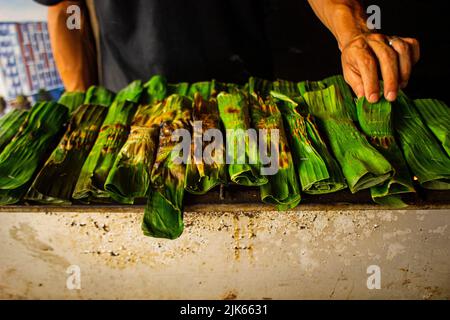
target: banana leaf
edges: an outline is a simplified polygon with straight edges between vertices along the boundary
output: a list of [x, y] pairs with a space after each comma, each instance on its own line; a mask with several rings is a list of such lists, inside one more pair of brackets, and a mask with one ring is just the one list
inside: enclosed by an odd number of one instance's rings
[[12, 139], [16, 135], [27, 116], [28, 112], [27, 110], [14, 109], [7, 114], [0, 118], [0, 153], [4, 148]]
[[363, 133], [368, 137], [370, 142], [390, 163], [394, 170], [393, 176], [382, 184], [371, 188], [370, 190], [372, 198], [376, 203], [398, 208], [405, 207], [408, 205], [401, 199], [401, 194], [415, 192], [408, 168], [400, 149], [395, 140], [393, 126], [393, 113], [391, 103], [382, 97], [377, 103], [371, 104], [364, 98], [358, 99], [357, 106], [357, 116], [360, 127]]
[[438, 100], [432, 99], [418, 99], [414, 100], [414, 104], [421, 115], [425, 123], [442, 145], [446, 152], [449, 157], [450, 155], [450, 108], [443, 102]]
[[175, 94], [167, 98], [164, 108], [164, 112], [161, 118], [161, 128], [159, 132], [159, 145], [154, 165], [153, 164], [151, 179], [151, 190], [149, 194], [144, 216], [142, 227], [145, 235], [156, 237], [174, 239], [180, 236], [184, 229], [183, 218], [183, 205], [185, 178], [185, 164], [176, 161], [177, 154], [174, 148], [180, 143], [172, 140], [175, 130], [180, 129], [190, 130], [191, 110], [192, 101], [187, 97]]
[[[86, 95], [85, 103], [75, 110], [73, 113], [66, 131], [60, 142], [36, 177], [25, 199], [41, 203], [50, 204], [71, 204], [72, 195], [83, 165], [95, 142], [108, 109], [107, 109], [113, 98], [113, 94], [102, 87], [91, 87]], [[91, 100], [96, 104], [91, 104]]]
[[425, 124], [422, 119], [413, 102], [400, 91], [394, 109], [394, 127], [399, 137], [399, 143], [404, 155], [406, 161], [415, 177], [423, 188], [435, 190], [446, 190], [450, 189], [450, 159], [435, 137]]
[[280, 93], [290, 98], [294, 97], [298, 97], [300, 96], [300, 92], [296, 83], [290, 81], [284, 80], [277, 80], [272, 83], [273, 91], [276, 92]]
[[[193, 134], [191, 150], [191, 157], [186, 167], [185, 189], [192, 194], [204, 194], [216, 186], [221, 184], [225, 184], [227, 179], [227, 174], [224, 155], [223, 141], [204, 141], [204, 134], [209, 130], [215, 130], [221, 133], [220, 128], [220, 118], [217, 105], [217, 100], [214, 98], [203, 98], [202, 95], [211, 96], [211, 90], [215, 90], [211, 86], [205, 84], [205, 87], [199, 87], [199, 92], [194, 93], [194, 102], [192, 114], [193, 126]], [[202, 152], [214, 147], [214, 154], [211, 153], [211, 157], [205, 164], [205, 158]], [[203, 91], [203, 94], [199, 93]]]
[[212, 81], [207, 81], [194, 83], [190, 85], [189, 90], [187, 96], [192, 99], [194, 99], [196, 94], [198, 93], [204, 100], [208, 100], [212, 97], [216, 97], [216, 85], [214, 80]]
[[[267, 150], [270, 145], [270, 150], [271, 156], [275, 155], [277, 171], [273, 174], [267, 175], [268, 183], [261, 186], [260, 189], [262, 201], [276, 206], [278, 210], [286, 210], [294, 208], [300, 203], [301, 199], [300, 190], [290, 148], [286, 137], [281, 114], [273, 98], [269, 97], [265, 100], [255, 94], [251, 95], [250, 113], [253, 126], [261, 133], [260, 137], [262, 144]], [[278, 130], [278, 143], [272, 140], [271, 130]]]
[[330, 86], [334, 85], [341, 94], [343, 100], [343, 104], [346, 109], [352, 120], [356, 122], [358, 121], [357, 117], [357, 113], [354, 102], [354, 98], [353, 91], [347, 83], [342, 75], [335, 75], [322, 80], [322, 83], [326, 85], [326, 86]]
[[58, 103], [59, 103], [67, 107], [69, 111], [69, 114], [73, 113], [78, 107], [84, 103], [85, 96], [85, 92], [64, 92], [60, 98], [59, 97]]
[[[226, 151], [229, 177], [231, 181], [237, 184], [247, 186], [260, 186], [266, 184], [268, 181], [267, 177], [261, 175], [261, 167], [257, 147], [257, 134], [255, 130], [251, 131], [247, 131], [250, 127], [248, 104], [248, 97], [243, 91], [234, 91], [230, 93], [221, 92], [217, 98], [220, 117], [226, 132]], [[254, 137], [249, 136], [254, 133]]]
[[372, 146], [369, 143], [365, 137], [356, 127], [348, 113], [348, 107], [344, 106], [343, 98], [333, 85], [325, 89], [316, 91], [306, 92], [303, 96], [308, 106], [309, 112], [318, 120], [322, 130], [326, 135], [332, 150], [341, 167], [349, 188], [352, 193], [381, 184], [390, 178], [393, 174], [393, 169], [389, 162]]
[[310, 194], [323, 194], [335, 192], [347, 188], [347, 185], [341, 169], [337, 162], [329, 151], [327, 146], [320, 134], [312, 114], [302, 114], [299, 110], [307, 110], [304, 100], [300, 97], [292, 99], [277, 92], [270, 93], [278, 100], [278, 105], [283, 115], [293, 153], [294, 162], [296, 166], [303, 192]]
[[64, 106], [55, 102], [42, 102], [34, 105], [27, 116], [19, 131], [8, 145], [4, 149], [0, 154], [0, 205], [11, 204], [19, 202], [28, 189], [35, 174], [58, 138], [62, 128], [68, 117], [68, 109]]
[[104, 188], [105, 182], [119, 152], [128, 137], [131, 121], [137, 109], [137, 103], [139, 100], [143, 89], [141, 81], [135, 81], [119, 92], [109, 109], [96, 141], [82, 168], [79, 178], [74, 191], [73, 198], [78, 200], [91, 201], [99, 201], [104, 202], [110, 200], [110, 194]]
[[[166, 96], [168, 91], [174, 90], [174, 86], [169, 89], [165, 78], [158, 76], [154, 76], [144, 86], [144, 99], [138, 108], [131, 123], [130, 134], [120, 150], [110, 171], [106, 180], [105, 189], [116, 202], [131, 204], [137, 199], [142, 199], [147, 197], [150, 183], [151, 170], [154, 162], [157, 148], [159, 129], [164, 111], [165, 102], [163, 101]], [[184, 92], [186, 88], [184, 84], [176, 87]]]
[[265, 98], [269, 96], [270, 95], [270, 91], [273, 89], [273, 85], [271, 81], [260, 78], [254, 77], [250, 77], [248, 82], [246, 85], [246, 91], [247, 91], [251, 94], [255, 93], [260, 96]]

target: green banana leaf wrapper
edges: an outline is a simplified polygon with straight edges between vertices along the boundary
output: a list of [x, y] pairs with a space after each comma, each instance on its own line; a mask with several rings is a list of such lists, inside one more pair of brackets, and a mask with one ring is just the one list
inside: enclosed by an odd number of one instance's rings
[[[256, 140], [258, 132], [254, 131], [256, 139], [250, 139], [247, 130], [250, 129], [250, 122], [248, 106], [248, 96], [242, 91], [233, 90], [233, 92], [229, 93], [222, 92], [217, 96], [220, 117], [224, 128], [226, 129], [226, 149], [228, 169], [229, 176], [231, 181], [237, 184], [247, 186], [260, 186], [266, 184], [268, 181], [267, 177], [261, 175], [261, 166], [258, 153]], [[240, 150], [243, 143], [244, 150]], [[254, 140], [254, 143], [250, 143], [250, 140]]]
[[390, 163], [368, 142], [366, 138], [356, 127], [348, 112], [348, 108], [344, 104], [343, 99], [338, 90], [333, 85], [322, 90], [307, 92], [302, 95], [307, 103], [309, 111], [319, 122], [321, 128], [326, 135], [332, 150], [341, 167], [349, 188], [352, 193], [381, 184], [390, 178], [393, 174], [393, 169]]
[[154, 76], [144, 86], [144, 91], [142, 101], [137, 110], [132, 121], [129, 135], [119, 152], [105, 182], [105, 189], [115, 201], [126, 204], [130, 204], [134, 203], [136, 199], [144, 199], [147, 197], [150, 183], [151, 172], [155, 158], [157, 147], [159, 131], [159, 127], [163, 120], [164, 108], [165, 104], [164, 100], [168, 92], [174, 90], [180, 90], [180, 92], [187, 92], [187, 88], [185, 84], [175, 85], [168, 85], [166, 79], [160, 76]]
[[423, 121], [413, 102], [400, 91], [394, 107], [394, 126], [399, 138], [399, 143], [406, 161], [413, 174], [423, 188], [435, 190], [446, 190], [450, 189], [450, 159], [438, 141]]
[[[180, 236], [184, 229], [183, 218], [183, 205], [185, 178], [186, 172], [185, 163], [176, 161], [176, 156], [179, 156], [181, 152], [176, 152], [175, 147], [180, 143], [172, 140], [175, 130], [180, 129], [186, 129], [190, 136], [190, 126], [192, 107], [192, 100], [187, 97], [175, 94], [167, 98], [161, 123], [161, 128], [159, 132], [159, 145], [154, 165], [153, 164], [151, 179], [151, 190], [149, 194], [144, 216], [142, 227], [144, 234], [150, 236], [154, 237], [174, 239]], [[183, 150], [183, 159], [189, 157], [189, 150], [185, 155]]]
[[45, 160], [48, 154], [60, 136], [63, 126], [68, 117], [68, 109], [64, 106], [55, 102], [42, 102], [34, 105], [27, 116], [19, 131], [0, 154], [0, 205], [11, 204], [18, 203], [27, 191], [38, 169]]
[[[225, 156], [224, 141], [203, 141], [202, 136], [209, 130], [215, 130], [221, 134], [220, 127], [220, 118], [216, 98], [205, 99], [199, 91], [194, 94], [194, 101], [192, 114], [193, 126], [193, 136], [192, 140], [190, 160], [186, 166], [186, 170], [185, 189], [192, 194], [204, 194], [216, 186], [227, 182], [227, 170], [224, 157]], [[214, 148], [213, 152], [208, 153], [208, 161], [204, 162], [203, 151], [207, 152], [210, 148]], [[197, 144], [193, 143], [197, 140]], [[210, 97], [210, 94], [205, 95]]]
[[14, 109], [2, 117], [0, 119], [0, 153], [4, 148], [12, 139], [17, 133], [24, 122], [28, 114], [27, 110]]
[[273, 96], [278, 99], [278, 105], [283, 115], [293, 153], [294, 162], [296, 165], [299, 178], [303, 192], [310, 194], [323, 194], [332, 193], [346, 188], [347, 186], [341, 169], [336, 160], [331, 154], [324, 140], [321, 135], [313, 117], [311, 114], [302, 114], [299, 110], [307, 110], [304, 100], [300, 97], [292, 99], [277, 92], [272, 92]]
[[448, 156], [450, 156], [450, 108], [443, 102], [439, 100], [431, 99], [418, 99], [414, 100], [415, 107], [419, 112], [428, 128], [429, 128], [442, 145]]
[[[262, 133], [259, 138], [263, 138], [262, 145], [266, 147], [267, 155], [271, 155], [276, 154], [276, 160], [277, 172], [271, 175], [267, 175], [268, 183], [260, 186], [261, 198], [263, 202], [275, 205], [278, 210], [287, 210], [295, 207], [301, 202], [300, 187], [298, 181], [290, 148], [286, 137], [281, 114], [273, 98], [269, 97], [265, 100], [255, 94], [251, 96], [250, 111], [253, 127]], [[271, 130], [278, 130], [278, 143], [272, 140]]]
[[340, 93], [343, 99], [343, 104], [346, 109], [352, 120], [356, 122], [358, 121], [357, 117], [357, 113], [354, 102], [354, 96], [351, 88], [346, 82], [342, 75], [335, 75], [322, 80], [322, 83], [326, 85], [326, 86], [330, 86], [334, 85]]
[[87, 202], [93, 201], [106, 202], [110, 200], [110, 194], [104, 188], [105, 182], [118, 154], [129, 135], [130, 125], [137, 108], [137, 103], [139, 100], [143, 89], [141, 81], [135, 81], [119, 92], [109, 109], [100, 131], [97, 139], [92, 149], [83, 166], [73, 194], [73, 198]]
[[[73, 113], [66, 131], [60, 142], [36, 177], [25, 199], [40, 203], [49, 204], [61, 204], [66, 205], [72, 203], [72, 195], [81, 171], [83, 165], [95, 142], [107, 112], [113, 98], [113, 94], [102, 87], [91, 87], [86, 96], [88, 98], [83, 105], [76, 109]], [[91, 98], [96, 104], [89, 104]]]
[[394, 169], [394, 173], [392, 177], [381, 184], [370, 189], [371, 195], [374, 202], [391, 207], [400, 208], [408, 206], [401, 198], [401, 194], [415, 192], [408, 168], [400, 149], [395, 140], [393, 126], [393, 115], [392, 104], [383, 97], [377, 103], [371, 104], [364, 97], [357, 100], [357, 117], [361, 130], [368, 138], [371, 144], [387, 159]]
[[78, 107], [84, 103], [85, 97], [85, 93], [83, 92], [64, 92], [59, 99], [58, 102], [59, 103], [67, 107], [69, 111], [69, 114], [72, 114]]

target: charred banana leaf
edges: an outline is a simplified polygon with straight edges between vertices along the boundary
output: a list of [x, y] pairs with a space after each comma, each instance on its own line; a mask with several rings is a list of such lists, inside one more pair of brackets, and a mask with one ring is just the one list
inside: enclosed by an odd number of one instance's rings
[[347, 187], [341, 168], [329, 151], [327, 146], [321, 135], [312, 115], [308, 114], [302, 114], [299, 110], [307, 110], [305, 103], [301, 97], [291, 99], [276, 92], [271, 93], [279, 100], [278, 104], [283, 115], [285, 121], [290, 143], [292, 147], [294, 162], [296, 166], [303, 192], [310, 194], [323, 194], [335, 192], [343, 189]]
[[[268, 154], [276, 163], [268, 163], [268, 165], [275, 165], [273, 172], [267, 172], [268, 183], [260, 187], [262, 201], [276, 206], [278, 210], [287, 210], [295, 207], [301, 202], [300, 188], [298, 182], [290, 148], [286, 137], [281, 114], [273, 98], [269, 97], [265, 100], [255, 95], [251, 95], [250, 111], [253, 127], [257, 129], [260, 134], [259, 138], [262, 139], [260, 147], [265, 148], [266, 157], [269, 159]], [[276, 133], [277, 141], [273, 141], [273, 133]]]
[[28, 112], [27, 110], [14, 109], [7, 114], [0, 118], [0, 153], [4, 148], [12, 139], [16, 135], [27, 116]]
[[156, 237], [174, 239], [180, 236], [184, 229], [183, 218], [183, 205], [185, 178], [185, 164], [182, 160], [189, 157], [189, 152], [184, 150], [182, 156], [180, 156], [181, 150], [175, 149], [180, 143], [173, 139], [176, 130], [183, 130], [190, 135], [191, 106], [192, 102], [189, 98], [178, 95], [171, 95], [165, 102], [159, 134], [159, 145], [154, 165], [153, 164], [151, 179], [151, 190], [149, 194], [144, 216], [142, 227], [145, 235]]
[[401, 194], [415, 192], [408, 168], [400, 149], [397, 144], [394, 137], [392, 107], [391, 103], [383, 98], [378, 102], [374, 104], [369, 103], [365, 98], [360, 98], [357, 103], [357, 116], [360, 127], [362, 131], [368, 138], [370, 142], [390, 163], [394, 169], [394, 173], [392, 177], [381, 184], [370, 189], [371, 195], [374, 202], [392, 207], [400, 208], [408, 205], [401, 199]]
[[17, 203], [27, 191], [37, 170], [45, 159], [58, 138], [62, 128], [68, 117], [68, 109], [64, 106], [54, 102], [42, 102], [34, 105], [24, 122], [19, 131], [8, 145], [4, 149], [0, 154], [0, 205]]
[[406, 161], [415, 177], [423, 188], [435, 190], [446, 190], [450, 189], [450, 159], [435, 137], [425, 124], [422, 119], [413, 102], [406, 97], [403, 93], [399, 93], [394, 109], [395, 114], [394, 123], [394, 127], [399, 137], [399, 143]]
[[[220, 129], [220, 120], [216, 98], [204, 99], [200, 93], [196, 92], [194, 95], [194, 102], [192, 115], [193, 125], [193, 135], [191, 149], [191, 157], [189, 162], [186, 167], [185, 189], [192, 194], [204, 194], [216, 186], [222, 184], [226, 183], [227, 174], [224, 156], [225, 155], [224, 146], [224, 141], [218, 141], [214, 140], [223, 137]], [[210, 93], [206, 93], [207, 89], [204, 89], [204, 94], [210, 97]], [[209, 135], [216, 134], [213, 136]]]
[[306, 92], [303, 96], [308, 105], [309, 111], [319, 122], [328, 139], [330, 146], [340, 165], [350, 190], [352, 193], [381, 184], [390, 178], [393, 174], [393, 169], [389, 162], [372, 146], [369, 143], [366, 138], [357, 128], [348, 112], [348, 106], [344, 105], [344, 101], [338, 90], [333, 85], [325, 89], [316, 91]]
[[223, 125], [226, 130], [226, 153], [229, 176], [231, 181], [237, 184], [247, 186], [260, 186], [266, 184], [268, 181], [267, 177], [261, 175], [261, 166], [257, 146], [257, 134], [256, 130], [250, 128], [248, 104], [248, 98], [246, 94], [240, 91], [235, 90], [230, 93], [221, 92], [218, 96], [218, 102], [219, 112]]
[[141, 81], [135, 81], [119, 92], [109, 109], [94, 146], [83, 166], [73, 195], [74, 199], [86, 201], [99, 201], [103, 202], [110, 200], [110, 195], [104, 188], [105, 182], [119, 152], [128, 137], [131, 121], [137, 109], [137, 103], [139, 100], [143, 89]]
[[[95, 142], [104, 119], [107, 112], [107, 108], [113, 99], [113, 94], [102, 87], [91, 87], [86, 95], [85, 104], [76, 109], [73, 113], [66, 131], [60, 142], [36, 177], [25, 199], [41, 203], [58, 204], [70, 204], [75, 186], [79, 177], [81, 169]], [[90, 104], [92, 100], [96, 104]]]
[[105, 188], [113, 199], [121, 203], [126, 203], [131, 204], [137, 199], [143, 199], [147, 197], [150, 183], [151, 170], [154, 163], [158, 140], [159, 127], [162, 122], [165, 102], [163, 101], [168, 91], [166, 80], [162, 77], [158, 76], [154, 76], [148, 83], [144, 85], [144, 103], [139, 106], [132, 121], [129, 135], [116, 158], [113, 166], [109, 173], [105, 184]]

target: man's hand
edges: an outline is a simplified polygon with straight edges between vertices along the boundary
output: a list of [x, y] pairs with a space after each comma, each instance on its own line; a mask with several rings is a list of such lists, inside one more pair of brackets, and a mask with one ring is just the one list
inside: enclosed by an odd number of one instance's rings
[[407, 85], [411, 72], [412, 66], [419, 60], [420, 52], [418, 41], [411, 38], [389, 37], [381, 34], [371, 33], [367, 26], [365, 11], [358, 0], [308, 0], [313, 10], [320, 19], [334, 35], [342, 52], [342, 63], [344, 77], [359, 98], [364, 96], [372, 103], [378, 101], [380, 94], [380, 80], [384, 80], [384, 96], [391, 101], [396, 99], [399, 88], [403, 88]]
[[397, 97], [397, 93], [399, 89], [406, 87], [411, 74], [412, 66], [419, 60], [420, 54], [420, 50], [418, 40], [411, 38], [389, 37], [381, 34], [367, 33], [356, 37], [343, 47], [341, 57], [344, 77], [355, 93], [359, 97], [365, 96], [369, 102], [373, 103], [378, 101], [380, 93], [379, 79], [383, 78], [384, 84], [384, 95], [388, 101], [394, 101]]

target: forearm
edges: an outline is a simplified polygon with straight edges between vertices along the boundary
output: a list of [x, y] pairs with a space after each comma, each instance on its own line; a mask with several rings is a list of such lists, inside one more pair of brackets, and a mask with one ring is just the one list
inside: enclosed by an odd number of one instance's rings
[[315, 13], [325, 26], [332, 32], [336, 39], [341, 50], [352, 40], [361, 35], [369, 32], [366, 22], [366, 17], [363, 8], [358, 0], [307, 0]]
[[[88, 14], [83, 6], [80, 2], [70, 1], [65, 1], [48, 8], [48, 25], [50, 40], [56, 64], [66, 90], [69, 91], [85, 91], [90, 86], [97, 83], [97, 69], [95, 45], [88, 19]], [[67, 20], [70, 16], [67, 12], [67, 7], [74, 4], [79, 5], [81, 9], [81, 28], [70, 30], [67, 26]]]

